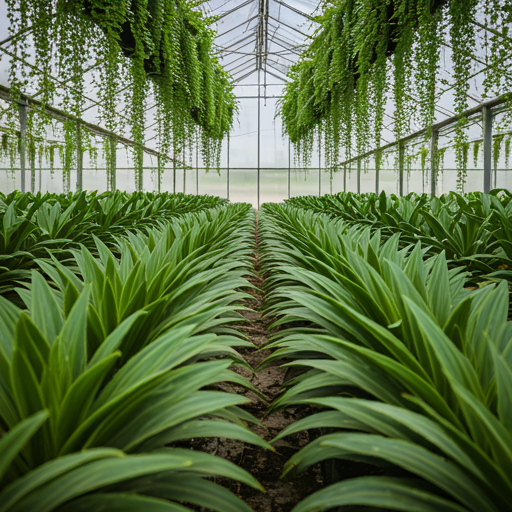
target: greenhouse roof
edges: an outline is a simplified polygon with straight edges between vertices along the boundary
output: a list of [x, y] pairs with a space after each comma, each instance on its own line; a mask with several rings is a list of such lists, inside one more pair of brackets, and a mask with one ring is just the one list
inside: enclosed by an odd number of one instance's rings
[[[211, 27], [217, 33], [213, 46], [220, 63], [232, 78], [238, 103], [233, 124], [222, 144], [222, 156], [218, 165], [218, 176], [224, 179], [229, 170], [247, 174], [252, 188], [265, 189], [264, 181], [275, 183], [279, 173], [289, 173], [291, 168], [304, 173], [304, 184], [310, 170], [318, 174], [329, 167], [321, 136], [312, 141], [312, 159], [302, 162], [292, 157], [294, 151], [279, 112], [286, 85], [290, 80], [288, 72], [309, 45], [320, 24], [314, 21], [330, 3], [318, 0], [207, 0], [189, 3], [213, 19]], [[475, 156], [482, 141], [482, 104], [511, 90], [512, 76], [509, 65], [511, 37], [506, 30], [501, 31], [488, 25], [488, 2], [479, 0], [471, 23], [474, 29], [474, 51], [467, 55], [470, 63], [466, 90], [468, 123], [465, 127], [468, 142], [474, 143]], [[102, 100], [99, 91], [104, 65], [96, 45], [88, 56], [81, 74], [81, 112], [78, 120], [93, 136], [91, 146], [102, 147], [104, 137], [115, 138], [121, 145], [134, 148], [130, 115], [130, 77], [127, 65], [116, 79], [117, 100], [113, 107], [119, 122], [114, 131], [109, 131], [102, 115]], [[41, 104], [42, 92], [39, 85], [41, 74], [35, 57], [33, 27], [26, 26], [16, 33], [12, 29], [7, 11], [7, 2], [0, 2], [0, 116], [8, 112], [10, 97], [10, 68], [17, 41], [23, 41], [19, 72], [23, 66], [27, 79], [23, 89], [23, 100], [32, 109]], [[441, 125], [439, 145], [446, 149], [453, 147], [457, 120], [455, 105], [458, 85], [454, 65], [449, 19], [445, 16], [439, 26], [439, 67], [436, 78], [434, 127]], [[362, 152], [353, 140], [346, 145], [351, 150], [337, 161], [336, 168], [341, 169], [365, 158], [369, 162], [374, 151], [389, 150], [389, 156], [397, 150], [397, 108], [393, 94], [394, 82], [392, 56], [388, 59], [383, 124], [378, 146], [373, 143]], [[48, 78], [55, 90], [45, 108], [56, 121], [46, 135], [46, 145], [62, 147], [64, 139], [61, 122], [66, 116], [65, 98], [74, 90], [74, 81], [60, 72], [56, 53]], [[416, 76], [411, 74], [411, 83], [404, 100], [407, 122], [400, 136], [401, 144], [407, 144], [407, 153], [412, 159], [424, 154], [428, 141], [419, 114], [421, 99], [418, 94]], [[148, 157], [144, 167], [156, 168], [159, 150], [158, 99], [149, 88], [144, 101], [144, 151]], [[175, 164], [186, 170], [209, 169], [200, 152], [190, 143], [187, 151], [171, 153]], [[494, 134], [510, 135], [504, 119], [510, 104], [502, 102], [493, 106]], [[502, 79], [495, 91], [486, 90], [485, 77], [492, 65], [501, 67]], [[492, 38], [505, 43], [503, 54], [491, 55], [488, 43]], [[117, 164], [128, 173], [132, 167], [131, 152]], [[18, 129], [16, 115], [8, 127], [4, 115], [3, 130]], [[456, 168], [453, 157], [448, 151], [445, 166]], [[259, 205], [254, 192], [250, 198], [242, 198]], [[368, 117], [372, 117], [374, 105], [369, 104]], [[228, 176], [225, 190], [233, 189]], [[286, 186], [290, 193], [290, 179]]]
[[241, 2], [237, 0], [208, 0], [202, 6], [205, 12], [218, 17], [216, 27], [218, 34], [216, 42], [220, 62], [233, 77], [237, 84], [260, 70], [262, 83], [278, 80], [285, 83], [290, 66], [296, 61], [315, 28], [312, 16], [317, 10], [319, 2], [315, 0], [248, 0]]

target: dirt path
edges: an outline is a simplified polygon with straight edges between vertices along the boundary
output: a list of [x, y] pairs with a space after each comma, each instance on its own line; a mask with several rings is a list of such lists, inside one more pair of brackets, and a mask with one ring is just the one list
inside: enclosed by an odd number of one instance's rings
[[[323, 487], [322, 476], [317, 466], [298, 477], [280, 480], [284, 464], [293, 454], [310, 441], [309, 433], [305, 432], [290, 436], [276, 444], [274, 452], [235, 441], [217, 440], [216, 454], [231, 460], [251, 473], [266, 489], [265, 495], [242, 484], [231, 482], [222, 483], [240, 497], [257, 512], [288, 512], [304, 498]], [[260, 274], [258, 223], [256, 219], [256, 250], [253, 256], [256, 276], [250, 280], [259, 290], [249, 290], [253, 298], [246, 303], [254, 311], [240, 311], [250, 322], [240, 328], [257, 348], [267, 345], [270, 334], [269, 329], [272, 319], [262, 317], [260, 312], [262, 307], [264, 276]], [[284, 428], [304, 415], [305, 411], [300, 411], [293, 407], [268, 417], [263, 417], [268, 407], [251, 392], [244, 392], [253, 401], [244, 408], [263, 422], [264, 427], [256, 426], [251, 429], [269, 442]], [[285, 377], [285, 370], [277, 367], [273, 367], [254, 374], [244, 368], [236, 371], [248, 379], [257, 389], [263, 393], [270, 404], [278, 394]], [[253, 368], [257, 368], [260, 364], [272, 351], [246, 349], [239, 351]]]

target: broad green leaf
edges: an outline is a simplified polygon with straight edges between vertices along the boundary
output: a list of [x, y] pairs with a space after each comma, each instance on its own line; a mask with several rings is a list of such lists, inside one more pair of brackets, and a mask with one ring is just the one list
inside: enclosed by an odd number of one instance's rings
[[368, 476], [352, 479], [337, 483], [315, 493], [304, 500], [291, 511], [294, 512], [320, 512], [331, 510], [336, 507], [342, 507], [352, 505], [376, 507], [406, 512], [468, 512], [468, 509], [444, 498], [433, 494], [427, 490], [422, 490], [420, 482], [412, 479]]
[[41, 411], [27, 418], [15, 426], [0, 438], [0, 452], [2, 455], [0, 459], [0, 482], [8, 469], [9, 466], [28, 441], [47, 419], [48, 415], [48, 411]]

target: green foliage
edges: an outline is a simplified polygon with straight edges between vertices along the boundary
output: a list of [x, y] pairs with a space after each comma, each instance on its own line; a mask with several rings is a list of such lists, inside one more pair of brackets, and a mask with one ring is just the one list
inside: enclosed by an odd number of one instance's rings
[[372, 233], [378, 232], [384, 240], [399, 234], [401, 249], [420, 240], [424, 246], [426, 254], [434, 255], [444, 251], [451, 265], [464, 266], [478, 275], [499, 272], [501, 266], [512, 266], [509, 242], [512, 233], [507, 217], [512, 211], [511, 196], [509, 192], [496, 189], [490, 196], [478, 192], [463, 196], [455, 192], [432, 198], [425, 194], [419, 196], [413, 193], [404, 197], [388, 196], [383, 192], [378, 196], [374, 193], [358, 195], [351, 193], [343, 193], [319, 198], [315, 196], [296, 197], [286, 201], [290, 206], [307, 209], [342, 221], [355, 229], [364, 226], [370, 227]]
[[[148, 197], [138, 194], [123, 202], [118, 193], [88, 197], [81, 193], [77, 198], [67, 197], [72, 212], [77, 202], [89, 201], [101, 206], [95, 217], [133, 217], [109, 248], [99, 238], [93, 237], [94, 252], [83, 245], [60, 263], [55, 257], [37, 260], [40, 270], [32, 270], [30, 282], [16, 290], [22, 300], [22, 308], [0, 296], [0, 507], [2, 511], [86, 510], [101, 507], [111, 510], [148, 510], [190, 511], [186, 504], [222, 512], [250, 512], [250, 506], [207, 478], [213, 477], [232, 478], [261, 490], [257, 481], [241, 468], [214, 456], [186, 448], [191, 438], [230, 437], [268, 448], [268, 444], [248, 429], [245, 423], [258, 421], [238, 407], [249, 399], [219, 389], [220, 383], [231, 382], [256, 391], [250, 383], [228, 368], [234, 363], [246, 364], [234, 347], [251, 345], [230, 326], [242, 317], [235, 311], [247, 295], [239, 290], [249, 285], [248, 280], [254, 215], [249, 204], [214, 207], [212, 198], [179, 196], [172, 211], [173, 196]], [[58, 220], [62, 197], [54, 197], [53, 214], [40, 204], [31, 215]], [[34, 198], [27, 196], [3, 198], [7, 216], [12, 220], [16, 207]], [[183, 215], [174, 216], [181, 207]]]
[[[315, 17], [318, 27], [309, 46], [290, 70], [284, 97], [279, 104], [279, 112], [283, 119], [283, 129], [295, 146], [298, 156], [308, 161], [311, 148], [311, 141], [315, 133], [325, 132], [325, 148], [328, 164], [334, 168], [339, 164], [341, 152], [348, 160], [354, 148], [361, 154], [380, 147], [386, 97], [392, 92], [394, 100], [393, 118], [395, 135], [397, 139], [410, 133], [410, 121], [416, 111], [419, 124], [429, 133], [435, 118], [435, 106], [439, 90], [441, 45], [451, 47], [455, 103], [454, 110], [458, 115], [468, 109], [468, 96], [472, 74], [472, 60], [477, 47], [475, 23], [481, 23], [477, 13], [477, 0], [400, 0], [393, 2], [386, 0], [338, 0], [324, 3], [322, 15]], [[502, 0], [485, 3], [486, 23], [491, 30], [493, 55], [486, 73], [486, 91], [503, 94], [509, 81], [502, 71], [503, 62], [510, 57], [507, 18], [507, 2]], [[467, 119], [461, 116], [455, 130], [455, 149], [458, 172], [458, 189], [463, 192], [467, 166]]]
[[69, 250], [84, 247], [96, 252], [94, 236], [112, 248], [115, 238], [129, 229], [147, 227], [159, 222], [166, 221], [188, 212], [197, 212], [224, 204], [225, 200], [209, 196], [195, 196], [180, 194], [152, 194], [112, 192], [87, 194], [83, 192], [72, 195], [40, 194], [35, 196], [30, 193], [22, 194], [14, 192], [6, 196], [0, 193], [0, 287], [0, 295], [4, 294], [11, 296], [14, 285], [30, 278], [30, 270], [35, 268], [35, 259], [51, 256], [60, 260], [69, 256]]
[[[298, 505], [293, 512], [316, 512], [354, 505], [375, 509], [469, 512], [508, 510], [512, 494], [512, 447], [510, 405], [512, 382], [512, 323], [508, 320], [509, 294], [507, 282], [480, 287], [471, 286], [463, 266], [447, 261], [444, 250], [430, 257], [428, 243], [400, 244], [408, 228], [400, 222], [393, 236], [382, 236], [383, 231], [289, 206], [265, 205], [261, 221], [264, 254], [263, 265], [269, 277], [267, 309], [284, 328], [277, 332], [270, 347], [278, 349], [261, 366], [284, 362], [296, 371], [272, 406], [270, 411], [289, 406], [315, 406], [316, 412], [287, 427], [274, 441], [308, 428], [332, 432], [315, 439], [293, 456], [285, 466], [285, 474], [303, 472], [309, 465], [332, 458], [372, 464], [374, 476], [348, 479], [317, 492]], [[450, 207], [468, 212], [468, 202], [474, 213], [493, 210], [496, 215], [511, 196], [469, 196], [467, 204], [461, 195]], [[411, 219], [420, 218], [427, 196], [407, 207], [381, 195], [377, 205], [383, 217], [400, 208]], [[369, 198], [360, 205], [373, 214]]]
[[[55, 100], [56, 87], [61, 88], [61, 108], [76, 118], [80, 118], [85, 107], [83, 77], [86, 71], [95, 68], [98, 89], [100, 113], [108, 130], [122, 134], [128, 122], [134, 143], [136, 190], [142, 190], [143, 154], [147, 95], [152, 89], [158, 106], [157, 120], [160, 126], [159, 148], [164, 159], [181, 158], [187, 146], [190, 150], [197, 130], [206, 165], [218, 164], [221, 141], [230, 128], [237, 107], [229, 75], [222, 69], [212, 49], [214, 33], [210, 28], [210, 21], [187, 0], [51, 0], [27, 0], [23, 2], [8, 2], [8, 13], [13, 41], [13, 58], [9, 77], [14, 101], [26, 90], [29, 81], [35, 83], [42, 100], [42, 108], [30, 111], [29, 134], [31, 138], [41, 138], [49, 121], [43, 107]], [[65, 147], [63, 154], [64, 190], [68, 191], [72, 157], [78, 144], [75, 121], [66, 121], [64, 125]], [[27, 26], [31, 26], [36, 66], [29, 66], [27, 40], [24, 34]], [[114, 167], [114, 152], [106, 151], [107, 169]], [[118, 108], [123, 101], [128, 105], [126, 117]]]

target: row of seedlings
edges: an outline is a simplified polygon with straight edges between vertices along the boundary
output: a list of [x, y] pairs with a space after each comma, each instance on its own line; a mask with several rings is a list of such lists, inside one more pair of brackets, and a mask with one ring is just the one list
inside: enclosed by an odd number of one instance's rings
[[[316, 463], [326, 460], [334, 483], [314, 494], [294, 508], [294, 512], [326, 511], [336, 507], [357, 506], [369, 510], [385, 509], [430, 512], [472, 512], [509, 510], [512, 497], [512, 323], [508, 321], [509, 291], [505, 280], [479, 287], [470, 286], [472, 275], [466, 268], [446, 259], [445, 250], [433, 255], [421, 242], [403, 244], [401, 232], [383, 235], [382, 230], [287, 205], [265, 205], [260, 218], [268, 292], [267, 313], [278, 318], [275, 324], [286, 327], [275, 335], [271, 347], [277, 349], [263, 365], [280, 364], [297, 369], [271, 410], [302, 404], [316, 407], [318, 412], [294, 423], [280, 434], [277, 439], [305, 429], [319, 429], [323, 434], [288, 460], [284, 473], [297, 473]], [[369, 464], [361, 477], [340, 479], [345, 471], [342, 460]]]
[[141, 230], [133, 229], [116, 238], [113, 249], [93, 236], [94, 250], [84, 245], [70, 251], [69, 257], [60, 261], [53, 255], [45, 259], [36, 259], [30, 281], [16, 288], [22, 307], [0, 296], [0, 482], [0, 509], [4, 512], [79, 512], [98, 508], [111, 511], [138, 510], [180, 512], [192, 510], [187, 504], [224, 512], [251, 511], [243, 501], [212, 481], [210, 477], [228, 477], [260, 489], [258, 482], [244, 470], [219, 457], [187, 448], [188, 439], [222, 435], [265, 447], [269, 445], [249, 430], [245, 423], [258, 421], [239, 406], [247, 401], [246, 397], [218, 390], [218, 384], [228, 381], [251, 389], [251, 384], [230, 369], [233, 363], [245, 364], [235, 347], [251, 345], [231, 326], [241, 318], [237, 311], [246, 294], [239, 289], [248, 286], [254, 215], [249, 205], [232, 205], [186, 214]]

